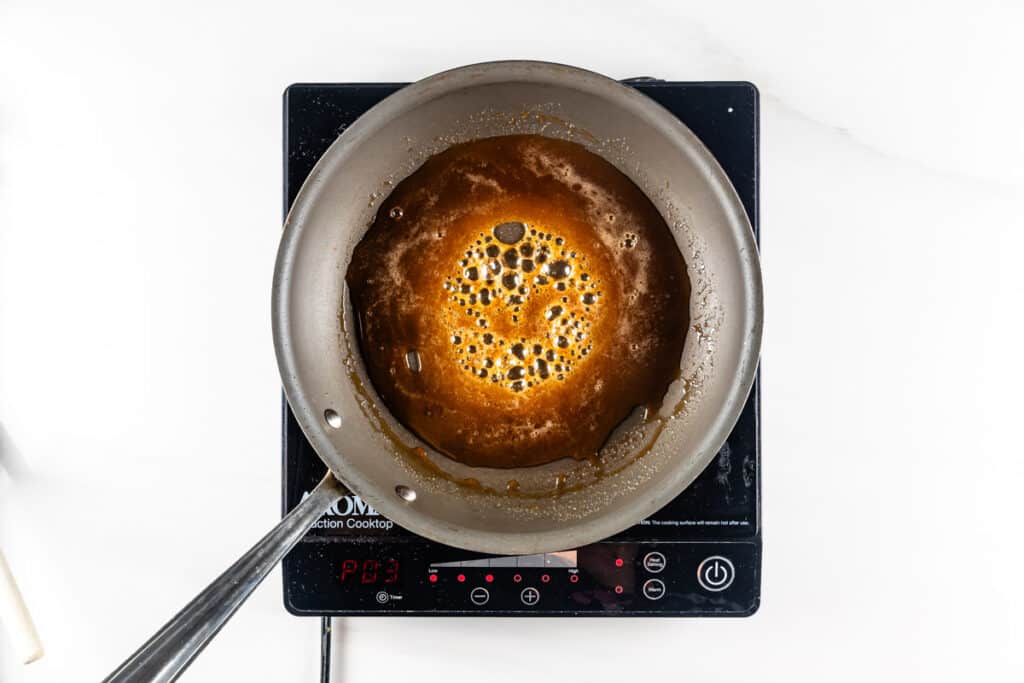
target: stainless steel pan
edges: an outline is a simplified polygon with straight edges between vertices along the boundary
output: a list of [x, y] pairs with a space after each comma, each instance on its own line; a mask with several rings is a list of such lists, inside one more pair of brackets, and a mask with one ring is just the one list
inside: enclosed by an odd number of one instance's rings
[[[416, 533], [448, 545], [490, 553], [518, 554], [561, 550], [597, 541], [638, 522], [678, 495], [714, 457], [737, 419], [752, 383], [758, 360], [762, 322], [761, 279], [755, 242], [742, 205], [722, 169], [693, 133], [662, 107], [633, 89], [598, 74], [556, 64], [519, 61], [480, 64], [444, 72], [406, 87], [375, 106], [340, 136], [319, 161], [302, 188], [287, 219], [274, 274], [272, 309], [274, 339], [284, 391], [303, 432], [334, 475], [389, 519]], [[644, 190], [666, 218], [687, 261], [692, 284], [691, 323], [678, 378], [658, 414], [642, 424], [624, 427], [604, 455], [607, 465], [602, 477], [588, 463], [560, 463], [514, 472], [465, 467], [428, 451], [429, 468], [404, 453], [420, 444], [384, 411], [365, 376], [351, 331], [352, 315], [344, 277], [351, 254], [389, 189], [432, 154], [462, 140], [512, 133], [535, 133], [578, 141], [612, 162]], [[171, 680], [178, 675], [274, 565], [343, 491], [330, 474], [313, 495], [114, 673], [109, 680]], [[469, 476], [496, 490], [512, 475], [522, 483], [519, 496], [504, 496], [454, 483]], [[557, 478], [560, 495], [551, 495]]]

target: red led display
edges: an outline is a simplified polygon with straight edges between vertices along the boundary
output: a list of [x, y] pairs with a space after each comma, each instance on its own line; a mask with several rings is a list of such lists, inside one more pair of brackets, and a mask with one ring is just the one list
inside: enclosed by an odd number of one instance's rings
[[430, 575], [429, 576], [429, 580], [431, 583], [435, 583], [439, 580], [437, 574], [432, 574]]
[[487, 574], [485, 577], [485, 581], [489, 583], [493, 582], [495, 577], [491, 574]]
[[461, 583], [466, 581], [466, 576], [463, 574], [459, 574], [457, 577], [457, 581]]
[[375, 559], [344, 559], [341, 564], [341, 570], [340, 577], [342, 582], [357, 583], [369, 585], [375, 585], [379, 584], [388, 585], [399, 583], [399, 560], [389, 559], [383, 561]]
[[624, 564], [624, 560], [621, 558], [616, 558], [615, 561], [615, 566], [618, 567], [622, 567]]

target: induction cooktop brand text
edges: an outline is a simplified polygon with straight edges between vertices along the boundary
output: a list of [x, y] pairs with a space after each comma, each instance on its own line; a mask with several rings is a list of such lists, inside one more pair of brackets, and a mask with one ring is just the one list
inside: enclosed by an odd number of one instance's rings
[[[362, 529], [389, 530], [394, 527], [394, 523], [381, 516], [375, 509], [356, 495], [351, 494], [342, 497], [335, 503], [329, 507], [323, 516], [313, 525], [313, 529]], [[303, 501], [311, 494], [306, 490], [302, 496]]]

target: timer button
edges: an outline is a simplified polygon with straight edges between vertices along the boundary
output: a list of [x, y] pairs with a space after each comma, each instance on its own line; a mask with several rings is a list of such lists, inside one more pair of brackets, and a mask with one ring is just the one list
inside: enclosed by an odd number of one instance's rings
[[474, 605], [480, 606], [484, 605], [489, 601], [490, 595], [488, 590], [483, 587], [474, 587], [470, 593], [470, 599]]
[[527, 606], [534, 606], [539, 602], [540, 594], [536, 588], [532, 587], [526, 587], [521, 593], [521, 602]]
[[651, 573], [660, 573], [666, 568], [667, 564], [665, 556], [661, 553], [656, 551], [647, 553], [643, 559], [643, 566], [645, 570]]

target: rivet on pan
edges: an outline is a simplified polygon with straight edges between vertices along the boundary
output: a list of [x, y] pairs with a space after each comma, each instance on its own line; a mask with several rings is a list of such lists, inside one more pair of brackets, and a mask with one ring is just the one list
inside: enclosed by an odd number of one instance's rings
[[337, 412], [332, 409], [328, 409], [324, 411], [324, 418], [328, 425], [333, 428], [340, 428], [342, 424], [342, 418]]
[[417, 494], [413, 489], [403, 485], [397, 485], [395, 489], [396, 494], [406, 502], [412, 502], [416, 500]]

